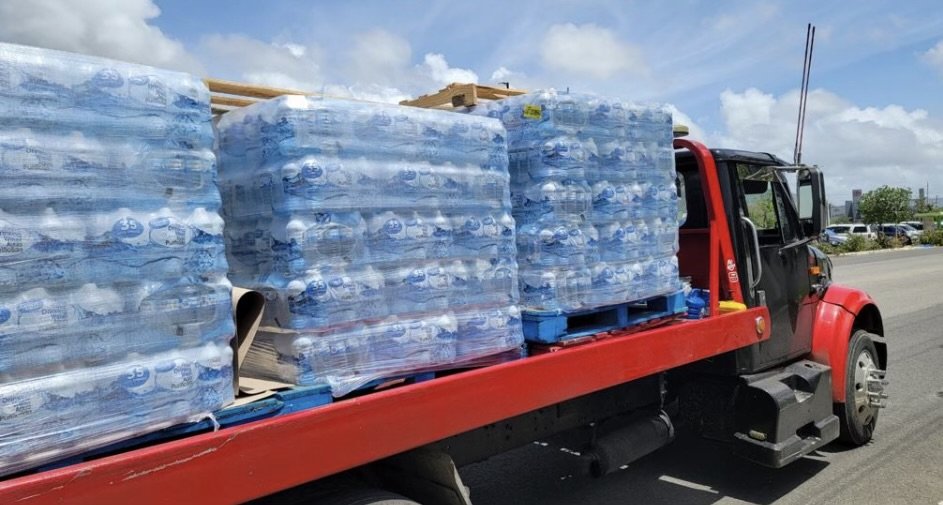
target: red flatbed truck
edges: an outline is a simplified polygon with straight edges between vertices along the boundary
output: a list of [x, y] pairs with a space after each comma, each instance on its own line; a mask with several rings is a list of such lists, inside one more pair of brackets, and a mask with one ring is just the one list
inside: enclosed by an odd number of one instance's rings
[[[603, 339], [549, 353], [340, 401], [326, 406], [197, 435], [99, 459], [0, 482], [0, 503], [46, 504], [61, 503], [240, 503], [306, 484], [313, 496], [331, 496], [331, 503], [471, 503], [455, 468], [537, 440], [558, 436], [587, 448], [582, 454], [591, 472], [601, 475], [671, 442], [677, 421], [704, 436], [732, 444], [741, 455], [767, 466], [781, 467], [840, 437], [854, 446], [869, 442], [883, 403], [887, 354], [879, 310], [867, 293], [830, 283], [831, 261], [811, 244], [823, 229], [826, 212], [822, 174], [814, 167], [792, 167], [768, 154], [709, 149], [696, 141], [675, 139], [678, 175], [684, 186], [688, 217], [680, 232], [679, 270], [697, 287], [709, 289], [708, 316], [698, 320], [681, 321], [647, 330], [618, 332]], [[742, 303], [747, 308], [721, 314], [721, 299]], [[785, 175], [797, 174], [797, 198], [788, 188]], [[410, 498], [390, 501], [390, 490]], [[373, 495], [358, 486], [384, 488]], [[758, 216], [761, 203], [774, 212]]]

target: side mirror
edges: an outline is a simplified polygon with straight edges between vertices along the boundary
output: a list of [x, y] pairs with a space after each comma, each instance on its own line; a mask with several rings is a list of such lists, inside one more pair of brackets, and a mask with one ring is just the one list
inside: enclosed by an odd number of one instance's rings
[[815, 237], [821, 235], [828, 223], [828, 208], [825, 196], [824, 176], [817, 167], [804, 167], [797, 172], [797, 198], [799, 218], [805, 237]]

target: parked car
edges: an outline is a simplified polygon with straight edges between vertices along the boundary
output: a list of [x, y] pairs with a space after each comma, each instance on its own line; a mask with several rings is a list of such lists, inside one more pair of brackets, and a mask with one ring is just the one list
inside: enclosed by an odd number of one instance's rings
[[898, 226], [904, 229], [909, 238], [914, 241], [918, 241], [923, 232], [919, 229], [912, 225], [907, 223], [899, 223]]
[[920, 221], [907, 221], [900, 223], [903, 224], [908, 225], [915, 229], [922, 234], [924, 230], [924, 223]]
[[822, 233], [821, 240], [826, 243], [832, 245], [838, 245], [844, 242], [847, 238], [848, 226], [842, 225], [828, 226]]
[[850, 224], [841, 224], [828, 226], [825, 230], [823, 240], [832, 245], [838, 245], [844, 243], [847, 239], [849, 235], [858, 235], [868, 239], [873, 239], [877, 236], [876, 232], [871, 225], [867, 225], [859, 223], [854, 223]]
[[885, 224], [880, 226], [880, 233], [884, 236], [890, 238], [896, 238], [901, 241], [904, 245], [911, 245], [919, 238], [919, 232], [907, 225], [897, 224]]

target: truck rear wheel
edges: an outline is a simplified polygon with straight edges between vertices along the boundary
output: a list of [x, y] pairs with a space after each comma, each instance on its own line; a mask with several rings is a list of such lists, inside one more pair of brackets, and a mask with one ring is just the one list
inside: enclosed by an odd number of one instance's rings
[[845, 403], [835, 404], [835, 412], [840, 420], [840, 441], [851, 446], [860, 446], [870, 442], [877, 422], [879, 408], [874, 405], [869, 394], [868, 380], [874, 370], [881, 370], [877, 350], [870, 333], [864, 330], [858, 330], [853, 335], [849, 343], [848, 358], [845, 371], [846, 377]]
[[317, 500], [317, 503], [321, 505], [421, 505], [416, 502], [394, 493], [378, 489], [356, 489], [324, 499]]

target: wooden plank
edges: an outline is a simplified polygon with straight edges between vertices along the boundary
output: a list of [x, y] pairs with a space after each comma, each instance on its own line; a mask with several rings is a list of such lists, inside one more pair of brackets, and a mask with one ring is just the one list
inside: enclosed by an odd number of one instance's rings
[[211, 92], [255, 98], [271, 98], [283, 95], [305, 95], [310, 94], [303, 91], [288, 89], [270, 87], [227, 81], [218, 79], [206, 78], [204, 81]]
[[218, 95], [211, 95], [211, 104], [215, 105], [237, 107], [242, 107], [250, 105], [258, 101], [254, 99], [242, 98]]
[[526, 93], [526, 90], [511, 89], [467, 83], [451, 83], [437, 92], [421, 96], [411, 100], [404, 100], [398, 103], [404, 105], [425, 108], [447, 108], [478, 105], [480, 99], [496, 100]]
[[423, 95], [415, 99], [409, 100], [404, 100], [398, 103], [404, 105], [425, 108], [433, 108], [441, 105], [450, 104], [452, 93], [450, 89], [445, 88], [436, 93], [428, 95]]
[[525, 94], [526, 92], [522, 90], [486, 87], [479, 87], [477, 91], [480, 98], [484, 98], [494, 100]]
[[464, 84], [454, 85], [453, 83], [452, 94], [450, 98], [450, 102], [453, 107], [468, 107], [477, 105], [478, 101], [477, 88], [475, 84]]

